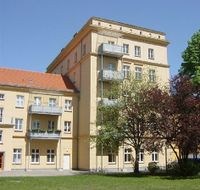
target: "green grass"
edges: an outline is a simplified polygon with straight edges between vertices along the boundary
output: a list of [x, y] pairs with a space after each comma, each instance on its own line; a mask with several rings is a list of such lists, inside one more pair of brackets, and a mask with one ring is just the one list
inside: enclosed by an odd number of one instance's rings
[[147, 176], [143, 175], [139, 176], [127, 175], [79, 175], [75, 176], [66, 176], [44, 177], [0, 177], [0, 190], [200, 190], [200, 177], [192, 178], [188, 178], [184, 179], [178, 178], [175, 179], [163, 176]]

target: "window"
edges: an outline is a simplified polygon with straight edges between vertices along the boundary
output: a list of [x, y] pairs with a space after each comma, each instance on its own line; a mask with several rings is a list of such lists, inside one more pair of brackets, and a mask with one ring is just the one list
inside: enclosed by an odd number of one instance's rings
[[77, 61], [77, 52], [75, 52], [74, 57], [74, 63], [78, 62]]
[[54, 130], [55, 128], [55, 122], [53, 121], [48, 121], [48, 130]]
[[115, 70], [115, 65], [111, 63], [107, 65], [108, 70], [113, 71]]
[[3, 122], [3, 108], [0, 108], [0, 122]]
[[0, 100], [4, 100], [5, 96], [4, 94], [0, 94]]
[[149, 48], [148, 51], [148, 59], [154, 59], [154, 49]]
[[54, 98], [49, 98], [49, 107], [56, 107], [56, 99]]
[[149, 82], [156, 82], [156, 77], [155, 70], [151, 69], [149, 71]]
[[47, 152], [47, 163], [54, 163], [55, 157], [55, 151], [52, 149], [48, 149]]
[[39, 149], [32, 149], [31, 160], [32, 163], [39, 163], [39, 157], [40, 157], [39, 153]]
[[142, 68], [140, 67], [135, 67], [135, 79], [137, 80], [141, 80], [142, 78]]
[[2, 141], [2, 136], [3, 132], [4, 131], [0, 130], [0, 144]]
[[130, 66], [128, 65], [123, 65], [123, 70], [124, 78], [128, 78], [130, 73]]
[[131, 162], [131, 149], [129, 148], [125, 148], [124, 155], [124, 162]]
[[84, 56], [86, 53], [86, 44], [83, 45], [83, 50], [82, 55]]
[[123, 44], [123, 53], [128, 54], [129, 52], [129, 44]]
[[112, 152], [114, 151], [109, 151], [108, 156], [108, 162], [111, 163], [115, 163], [116, 161], [116, 155]]
[[22, 130], [23, 119], [16, 118], [15, 121], [15, 130], [19, 131], [23, 131]]
[[13, 163], [21, 163], [22, 153], [22, 149], [13, 149]]
[[34, 120], [33, 122], [32, 129], [39, 129], [40, 127], [40, 121], [38, 120]]
[[158, 162], [158, 153], [154, 151], [153, 153], [152, 151], [152, 162]]
[[140, 150], [139, 155], [139, 162], [144, 162], [144, 150], [142, 150], [144, 149]]
[[24, 96], [18, 95], [17, 94], [16, 107], [24, 107]]
[[65, 111], [72, 111], [72, 100], [65, 100]]
[[34, 105], [38, 105], [37, 106], [41, 105], [41, 97], [34, 97]]
[[135, 57], [141, 57], [141, 47], [139, 46], [135, 46]]
[[113, 41], [108, 41], [108, 44], [113, 45], [116, 43]]
[[64, 121], [64, 132], [67, 133], [71, 133], [71, 121]]

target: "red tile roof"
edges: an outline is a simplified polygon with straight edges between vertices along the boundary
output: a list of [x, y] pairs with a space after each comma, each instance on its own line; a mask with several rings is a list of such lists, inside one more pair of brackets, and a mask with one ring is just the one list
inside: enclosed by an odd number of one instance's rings
[[76, 91], [75, 87], [67, 76], [63, 76], [59, 74], [55, 74], [36, 72], [28, 71], [12, 69], [4, 68], [0, 68], [0, 85], [7, 86], [20, 87], [38, 89], [48, 90], [59, 91]]

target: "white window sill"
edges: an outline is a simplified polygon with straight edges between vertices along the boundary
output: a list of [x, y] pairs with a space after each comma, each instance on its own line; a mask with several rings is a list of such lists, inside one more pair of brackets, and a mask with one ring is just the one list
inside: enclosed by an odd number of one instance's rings
[[66, 112], [72, 112], [72, 110], [63, 110]]
[[116, 165], [116, 162], [108, 162], [108, 165]]
[[11, 164], [16, 165], [21, 165], [22, 163], [21, 162], [17, 163], [19, 162], [14, 162]]
[[14, 129], [14, 132], [23, 132], [23, 130]]
[[15, 108], [23, 109], [25, 107], [23, 106], [15, 106]]
[[144, 161], [139, 161], [139, 164], [144, 164]]
[[160, 161], [150, 161], [153, 162], [158, 163]]
[[131, 161], [126, 161], [128, 162], [124, 162], [124, 164], [132, 164]]
[[64, 134], [71, 134], [71, 132], [64, 132]]
[[31, 162], [31, 165], [40, 165], [40, 162]]
[[55, 162], [48, 162], [45, 164], [50, 165], [55, 165]]

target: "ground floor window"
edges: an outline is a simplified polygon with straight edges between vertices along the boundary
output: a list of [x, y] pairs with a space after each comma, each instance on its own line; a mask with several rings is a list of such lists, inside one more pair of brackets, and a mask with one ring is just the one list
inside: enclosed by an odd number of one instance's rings
[[144, 162], [144, 150], [142, 148], [139, 153], [139, 162]]
[[3, 131], [1, 129], [0, 131], [0, 144], [2, 141], [2, 135]]
[[22, 153], [22, 149], [13, 149], [13, 163], [21, 163]]
[[131, 148], [125, 148], [124, 153], [124, 162], [126, 163], [131, 162]]
[[158, 152], [154, 152], [156, 151], [152, 152], [152, 162], [158, 162]]
[[108, 156], [108, 162], [111, 163], [115, 163], [116, 161], [116, 155], [113, 151], [109, 151]]
[[32, 163], [39, 163], [39, 157], [40, 157], [39, 153], [39, 149], [32, 149], [31, 160]]
[[48, 149], [47, 152], [47, 163], [54, 163], [55, 161], [55, 151], [52, 149]]

